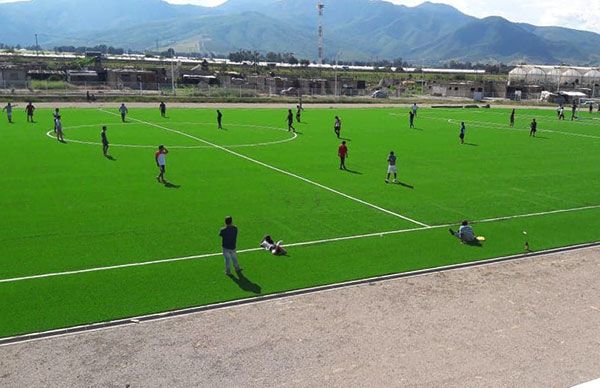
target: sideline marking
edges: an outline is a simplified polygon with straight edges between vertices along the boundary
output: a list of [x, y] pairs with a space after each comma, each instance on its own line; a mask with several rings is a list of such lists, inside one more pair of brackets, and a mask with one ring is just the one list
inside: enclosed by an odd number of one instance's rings
[[[73, 275], [82, 273], [97, 272], [110, 270], [159, 264], [221, 256], [221, 252], [220, 252], [174, 258], [156, 260], [100, 267], [69, 271], [26, 276], [6, 279], [0, 279], [0, 283], [9, 283], [44, 278]], [[374, 237], [400, 234], [451, 227], [457, 223], [404, 229], [397, 230], [339, 237], [303, 242], [289, 244], [285, 244], [285, 247], [298, 247], [344, 241]], [[474, 225], [484, 223], [503, 221], [520, 218], [527, 218], [555, 214], [595, 209], [599, 209], [600, 205], [589, 206], [549, 211], [484, 219], [470, 222]], [[262, 248], [248, 248], [250, 249], [239, 250], [238, 253], [247, 253], [265, 250]]]
[[[475, 128], [484, 128], [496, 130], [509, 130], [513, 131], [526, 132], [530, 129], [522, 128], [518, 128], [510, 127], [506, 125], [498, 123], [473, 120], [465, 120], [447, 119], [448, 123], [458, 125], [460, 121], [464, 121], [466, 123], [474, 123]], [[589, 135], [585, 134], [565, 132], [551, 129], [542, 128], [538, 131], [542, 132], [555, 133], [570, 136], [582, 137], [587, 138], [600, 139], [600, 136]]]
[[394, 280], [420, 277], [438, 273], [465, 270], [478, 267], [490, 266], [507, 262], [516, 262], [538, 258], [545, 255], [554, 255], [567, 252], [592, 248], [600, 246], [600, 242], [595, 242], [545, 250], [526, 254], [519, 254], [484, 260], [449, 265], [427, 269], [386, 275], [362, 279], [277, 293], [188, 308], [144, 315], [58, 329], [0, 338], [0, 347], [22, 344], [50, 338], [58, 338], [104, 330], [154, 321], [159, 321], [211, 311], [252, 305], [281, 299], [334, 291], [340, 289]]
[[[267, 146], [272, 145], [286, 143], [297, 139], [297, 133], [293, 133], [293, 136], [290, 138], [268, 142], [245, 144], [239, 144], [227, 145], [227, 147], [234, 148], [241, 148]], [[97, 127], [104, 125], [117, 126], [127, 125], [123, 123], [110, 123], [108, 124], [95, 124], [81, 125], [63, 128], [64, 131], [73, 129]], [[112, 143], [111, 142], [110, 147], [139, 148], [144, 148], [153, 149], [157, 147], [154, 145], [136, 145]], [[276, 130], [286, 132], [286, 130], [280, 128], [256, 125], [231, 124], [238, 127], [258, 128]], [[103, 143], [65, 138], [67, 142], [72, 143], [99, 146]], [[208, 149], [214, 147], [207, 145], [203, 146], [171, 146], [168, 148], [177, 149]], [[213, 125], [213, 123], [198, 122], [177, 122], [177, 124], [209, 125]], [[52, 139], [56, 139], [54, 131], [50, 130], [45, 134]]]
[[[148, 125], [152, 126], [188, 137], [226, 152], [238, 157], [289, 176], [303, 181], [354, 201], [373, 208], [380, 211], [404, 220], [418, 225], [422, 227], [430, 227], [429, 225], [378, 206], [334, 189], [296, 174], [265, 163], [219, 145], [181, 131], [173, 129], [157, 124], [133, 118], [129, 119]], [[118, 114], [101, 109], [99, 110], [112, 115], [118, 116]]]

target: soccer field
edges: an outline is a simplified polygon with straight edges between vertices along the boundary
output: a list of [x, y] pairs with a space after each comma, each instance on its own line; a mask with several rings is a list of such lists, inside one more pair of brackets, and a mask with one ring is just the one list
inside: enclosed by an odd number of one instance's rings
[[[158, 109], [130, 109], [127, 123], [121, 123], [116, 109], [61, 109], [66, 141], [65, 145], [52, 138], [52, 110], [36, 110], [36, 124], [27, 123], [20, 106], [11, 125], [3, 115], [0, 128], [4, 165], [2, 192], [2, 250], [0, 265], [0, 337], [36, 332], [221, 302], [352, 280], [523, 253], [526, 240], [534, 251], [600, 240], [600, 114], [581, 112], [579, 121], [557, 121], [555, 111], [517, 109], [515, 129], [508, 126], [509, 109], [419, 109], [415, 129], [408, 129], [408, 108], [384, 109], [306, 109], [296, 135], [287, 132], [286, 111], [270, 109], [224, 109], [224, 130], [217, 130], [215, 110], [169, 109], [167, 118], [160, 117]], [[231, 215], [239, 229], [238, 252], [243, 276], [225, 277], [218, 233], [226, 215]], [[473, 221], [476, 233], [487, 238], [481, 246], [462, 245], [447, 232], [464, 219]], [[349, 147], [348, 171], [339, 170], [333, 122], [335, 114], [343, 119], [342, 135]], [[290, 256], [279, 258], [257, 248], [265, 233], [284, 241]], [[160, 143], [168, 147], [166, 178], [169, 186], [157, 183], [154, 153]], [[386, 184], [387, 156], [392, 149], [398, 157], [400, 184]], [[102, 157], [100, 126], [107, 125], [113, 160]], [[467, 125], [466, 144], [460, 146], [458, 136], [461, 120]], [[532, 118], [538, 119], [538, 137], [530, 138], [528, 128]]]

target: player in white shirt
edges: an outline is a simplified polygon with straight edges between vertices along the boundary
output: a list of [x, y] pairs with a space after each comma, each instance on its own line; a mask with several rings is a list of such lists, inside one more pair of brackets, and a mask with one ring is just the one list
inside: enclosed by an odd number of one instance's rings
[[396, 162], [397, 158], [392, 150], [389, 155], [387, 160], [388, 162], [388, 167], [387, 176], [385, 182], [388, 183], [391, 175], [392, 173], [394, 176], [393, 183], [397, 183], [397, 169]]
[[13, 105], [9, 102], [3, 109], [3, 111], [6, 111], [8, 120], [9, 123], [13, 123], [12, 118], [13, 111], [13, 107], [17, 105]]
[[458, 231], [459, 232], [455, 232], [451, 229], [449, 229], [450, 234], [456, 237], [461, 240], [461, 242], [469, 244], [470, 243], [474, 243], [477, 239], [472, 228], [467, 221], [463, 221]]
[[57, 115], [54, 120], [54, 130], [56, 134], [58, 142], [65, 142], [63, 132], [62, 124], [60, 115]]
[[119, 111], [121, 115], [122, 122], [125, 122], [126, 120], [126, 116], [128, 112], [128, 110], [124, 103], [123, 102], [119, 108]]
[[155, 160], [157, 165], [159, 169], [159, 174], [157, 177], [158, 182], [161, 183], [165, 184], [167, 183], [164, 178], [164, 176], [166, 169], [166, 155], [169, 152], [164, 145], [159, 145], [158, 150], [155, 154]]

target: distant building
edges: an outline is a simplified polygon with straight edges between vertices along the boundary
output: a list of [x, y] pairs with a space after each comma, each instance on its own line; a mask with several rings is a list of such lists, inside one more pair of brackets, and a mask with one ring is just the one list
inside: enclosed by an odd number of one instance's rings
[[97, 71], [89, 70], [67, 70], [67, 82], [74, 85], [79, 85], [96, 84], [101, 81], [99, 75]]
[[156, 71], [136, 69], [130, 68], [132, 69], [106, 69], [106, 81], [109, 87], [120, 89], [125, 88], [133, 89], [156, 90], [160, 89], [160, 84], [163, 84], [167, 82], [166, 77]]
[[22, 87], [26, 85], [27, 79], [27, 73], [25, 70], [9, 64], [0, 64], [0, 88], [7, 88]]

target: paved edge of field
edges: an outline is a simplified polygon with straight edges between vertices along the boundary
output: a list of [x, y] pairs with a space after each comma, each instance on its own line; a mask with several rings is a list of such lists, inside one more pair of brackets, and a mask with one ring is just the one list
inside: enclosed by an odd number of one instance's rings
[[[192, 103], [170, 102], [166, 100], [167, 108], [188, 109], [284, 109], [295, 108], [298, 102], [280, 103], [254, 103], [250, 102], [244, 103]], [[412, 104], [389, 103], [303, 103], [303, 109], [359, 109], [382, 108], [406, 108], [412, 106]], [[44, 102], [34, 103], [36, 108], [49, 109], [59, 108], [64, 109], [72, 108], [107, 109], [118, 109], [120, 103], [116, 102], [96, 102], [92, 103], [82, 102]], [[555, 110], [556, 106], [520, 105], [512, 105], [496, 104], [489, 102], [492, 108], [514, 109], [534, 109]], [[477, 105], [483, 108], [488, 102], [457, 102], [455, 103], [425, 104], [419, 104], [419, 108], [429, 108], [433, 106], [456, 107], [472, 105]], [[154, 108], [158, 110], [158, 102], [124, 102], [128, 108]], [[21, 108], [25, 108], [26, 103], [17, 103], [16, 112]]]
[[600, 377], [600, 284], [600, 247], [591, 247], [487, 265], [384, 281], [227, 308], [162, 320], [0, 347], [0, 386], [82, 385], [117, 386], [270, 386], [361, 385], [382, 386], [572, 386]]

